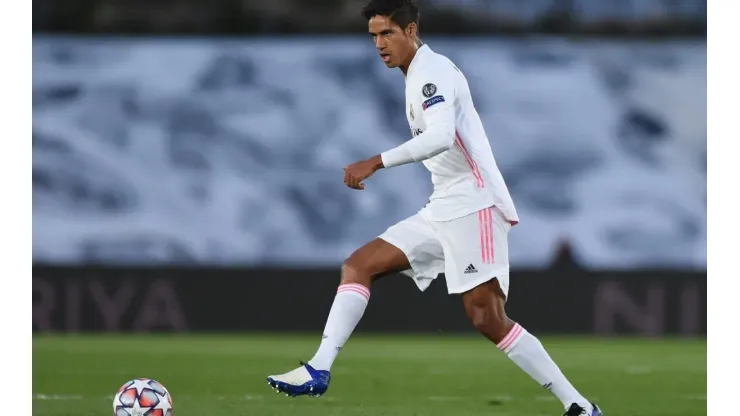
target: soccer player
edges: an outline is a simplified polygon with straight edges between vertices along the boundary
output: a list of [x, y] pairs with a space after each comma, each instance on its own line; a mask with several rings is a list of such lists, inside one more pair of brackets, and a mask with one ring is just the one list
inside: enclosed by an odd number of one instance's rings
[[423, 44], [418, 37], [419, 12], [412, 0], [370, 0], [362, 13], [369, 23], [369, 33], [382, 60], [390, 68], [400, 68], [406, 78], [406, 111], [413, 138], [401, 145], [369, 159], [351, 164], [344, 169], [344, 183], [355, 190], [365, 189], [364, 181], [378, 170], [420, 161], [431, 173], [434, 190], [427, 205], [416, 214], [390, 227], [381, 235], [353, 253], [342, 265], [340, 283], [326, 323], [321, 343], [313, 358], [293, 371], [266, 378], [272, 387], [291, 396], [305, 395], [320, 396], [328, 390], [332, 363], [360, 320], [369, 300], [373, 281], [392, 272], [401, 272], [414, 279], [420, 290], [425, 290], [438, 274], [444, 273], [449, 294], [462, 294], [465, 310], [474, 327], [543, 387], [553, 392], [566, 408], [565, 416], [602, 416], [601, 411], [574, 388], [548, 354], [538, 339], [506, 315], [505, 306], [509, 285], [509, 270], [507, 237], [511, 227], [518, 222], [517, 212], [495, 161], [487, 136], [474, 106], [466, 78], [451, 61]]

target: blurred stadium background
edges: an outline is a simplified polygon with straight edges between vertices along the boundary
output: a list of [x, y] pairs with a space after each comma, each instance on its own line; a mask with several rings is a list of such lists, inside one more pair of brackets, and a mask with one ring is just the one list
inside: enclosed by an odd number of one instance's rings
[[[343, 187], [341, 170], [346, 164], [392, 147], [409, 138], [403, 107], [403, 77], [377, 60], [359, 12], [365, 0], [74, 0], [33, 0], [33, 84], [33, 386], [35, 415], [99, 415], [118, 386], [132, 377], [155, 377], [172, 391], [178, 415], [521, 415], [555, 415], [558, 405], [471, 330], [458, 297], [448, 296], [440, 280], [422, 295], [406, 277], [380, 280], [364, 319], [336, 365], [334, 385], [325, 399], [311, 402], [268, 396], [265, 375], [286, 370], [314, 353], [339, 277], [339, 265], [354, 249], [422, 207], [432, 188], [422, 166], [406, 166], [376, 175], [362, 194]], [[497, 158], [522, 220], [510, 236], [512, 284], [509, 306], [512, 317], [540, 336], [569, 377], [613, 415], [706, 415], [706, 0], [420, 0], [422, 38], [437, 52], [450, 56], [466, 74]]]

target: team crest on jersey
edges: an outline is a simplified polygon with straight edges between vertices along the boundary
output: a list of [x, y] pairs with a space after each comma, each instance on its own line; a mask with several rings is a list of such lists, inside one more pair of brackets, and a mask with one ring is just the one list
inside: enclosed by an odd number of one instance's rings
[[413, 104], [411, 104], [410, 107], [409, 115], [411, 120], [413, 121], [415, 118], [413, 106]]
[[423, 95], [428, 98], [434, 96], [437, 91], [437, 89], [436, 85], [432, 83], [428, 83], [423, 86], [422, 91]]

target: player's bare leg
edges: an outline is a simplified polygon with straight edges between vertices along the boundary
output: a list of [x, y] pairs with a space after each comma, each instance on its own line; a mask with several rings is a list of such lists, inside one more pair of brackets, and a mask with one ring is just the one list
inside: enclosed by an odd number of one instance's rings
[[323, 335], [322, 343], [315, 355], [309, 362], [314, 368], [322, 370], [329, 370], [335, 358], [361, 318], [369, 299], [371, 286], [374, 280], [392, 271], [410, 268], [406, 255], [401, 250], [381, 239], [377, 238], [353, 253], [344, 263], [341, 270], [341, 280]]
[[499, 285], [498, 280], [494, 279], [462, 294], [466, 313], [476, 329], [490, 340], [524, 371], [542, 386], [550, 391], [558, 397], [566, 408], [565, 416], [603, 416], [598, 407], [586, 399], [573, 387], [550, 357], [538, 339], [529, 333], [517, 323], [508, 318], [505, 312], [505, 296]]
[[373, 281], [393, 271], [408, 269], [410, 266], [405, 254], [399, 249], [380, 238], [376, 238], [353, 253], [344, 263], [341, 269], [341, 280], [325, 326], [321, 343], [313, 358], [293, 371], [280, 375], [268, 376], [268, 383], [279, 392], [283, 392], [291, 396], [303, 395], [320, 396], [327, 390], [330, 379], [330, 369], [339, 352], [348, 339], [363, 315], [368, 302]]

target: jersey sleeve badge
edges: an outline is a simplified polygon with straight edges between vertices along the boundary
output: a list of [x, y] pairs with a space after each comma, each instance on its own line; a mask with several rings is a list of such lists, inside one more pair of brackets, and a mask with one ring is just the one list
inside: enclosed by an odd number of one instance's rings
[[423, 86], [422, 90], [422, 94], [427, 98], [433, 97], [436, 93], [437, 92], [437, 88], [435, 84], [431, 83], [428, 83]]

